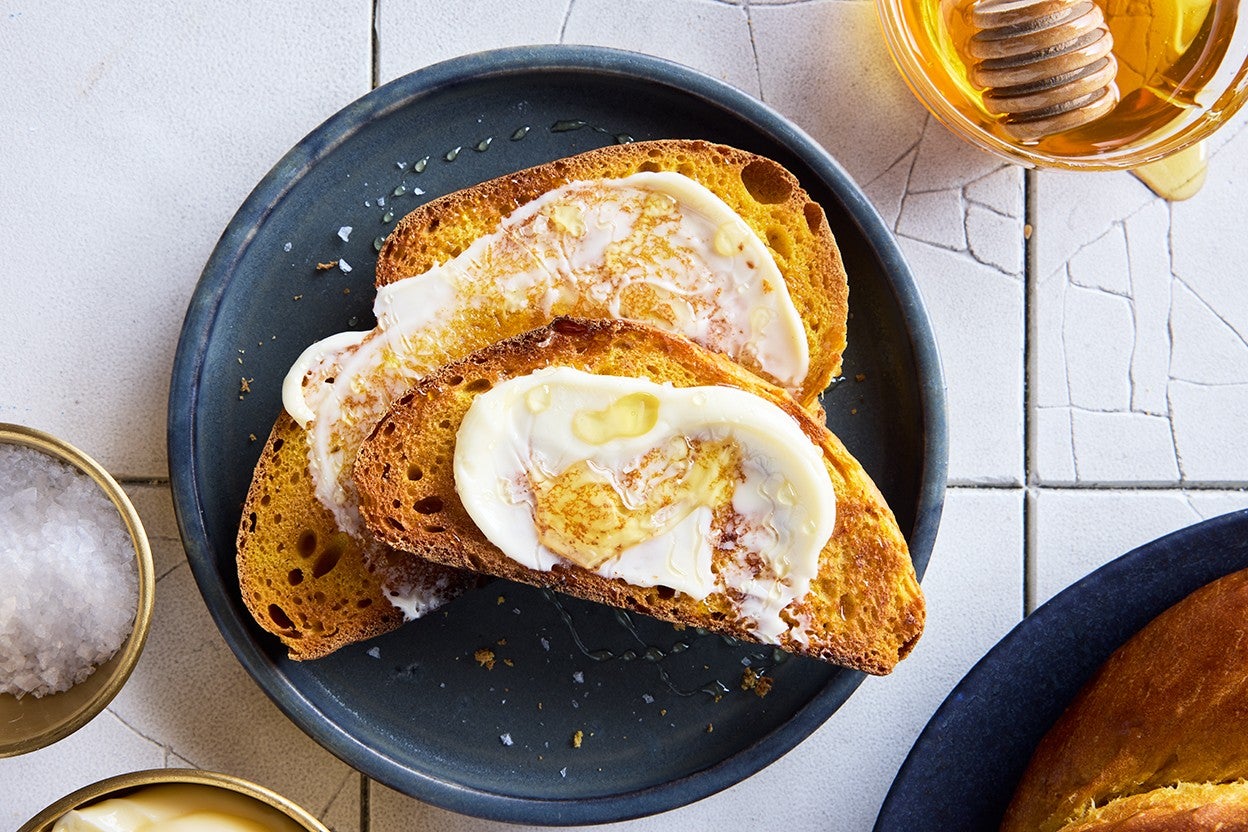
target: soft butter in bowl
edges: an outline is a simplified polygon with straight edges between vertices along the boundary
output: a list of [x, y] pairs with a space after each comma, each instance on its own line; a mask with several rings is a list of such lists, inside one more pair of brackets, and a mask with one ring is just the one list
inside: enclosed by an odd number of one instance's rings
[[238, 777], [206, 771], [181, 769], [156, 769], [120, 775], [100, 781], [70, 794], [48, 807], [21, 827], [20, 832], [328, 832], [325, 826], [303, 808], [274, 792]]
[[6, 577], [0, 584], [0, 757], [14, 756], [45, 747], [82, 727], [107, 706], [129, 677], [145, 642], [153, 608], [154, 570], [148, 541], [139, 517], [124, 491], [98, 463], [71, 445], [45, 433], [22, 426], [0, 423], [0, 573]]

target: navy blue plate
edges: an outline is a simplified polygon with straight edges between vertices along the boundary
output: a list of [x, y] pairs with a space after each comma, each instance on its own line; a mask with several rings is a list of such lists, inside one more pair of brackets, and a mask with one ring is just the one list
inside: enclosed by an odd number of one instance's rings
[[1248, 509], [1202, 522], [1141, 546], [1083, 578], [1032, 613], [989, 651], [951, 692], [919, 737], [891, 787], [875, 825], [876, 832], [995, 832], [1038, 743], [1087, 681], [1109, 656], [1147, 623], [1198, 588], [1248, 566]]
[[[169, 416], [169, 452], [174, 499], [188, 558], [208, 607], [238, 659], [292, 721], [349, 764], [398, 790], [452, 810], [507, 821], [564, 824], [611, 821], [662, 811], [702, 798], [749, 776], [799, 743], [845, 701], [862, 679], [859, 673], [735, 644], [506, 583], [496, 583], [394, 633], [313, 662], [290, 662], [278, 642], [254, 625], [240, 600], [234, 564], [234, 539], [252, 468], [280, 406], [280, 380], [306, 344], [336, 331], [371, 327], [376, 238], [422, 201], [499, 175], [616, 141], [668, 137], [706, 138], [763, 153], [785, 164], [826, 209], [850, 274], [852, 316], [846, 375], [825, 397], [829, 423], [864, 464], [895, 510], [921, 576], [928, 561], [941, 509], [947, 462], [943, 386], [934, 342], [917, 290], [890, 234], [856, 186], [824, 150], [772, 110], [725, 84], [665, 61], [624, 52], [586, 47], [536, 47], [473, 55], [427, 68], [379, 88], [328, 120], [292, 149], [257, 187], [228, 226], [202, 275], [186, 317], [174, 364]], [[746, 662], [770, 675], [775, 685], [765, 699], [740, 689]], [[485, 647], [495, 655], [492, 671], [473, 659]], [[345, 260], [351, 271], [316, 265]]]

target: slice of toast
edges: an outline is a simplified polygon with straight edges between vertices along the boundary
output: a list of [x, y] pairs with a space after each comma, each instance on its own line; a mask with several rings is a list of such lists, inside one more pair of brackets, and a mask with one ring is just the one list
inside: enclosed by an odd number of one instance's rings
[[429, 563], [406, 563], [399, 578], [396, 562], [400, 554], [364, 536], [353, 536], [339, 530], [332, 514], [316, 499], [309, 477], [305, 433], [284, 410], [276, 421], [253, 476], [237, 538], [237, 563], [243, 600], [258, 624], [281, 639], [293, 660], [318, 659], [343, 646], [394, 630], [406, 620], [403, 612], [388, 599], [383, 589], [383, 576], [399, 583], [398, 589], [426, 588], [434, 602], [446, 602], [479, 583], [478, 577]]
[[702, 601], [666, 588], [636, 586], [563, 561], [547, 572], [531, 569], [501, 553], [472, 522], [456, 491], [451, 459], [459, 426], [475, 396], [499, 383], [550, 366], [569, 367], [596, 374], [642, 378], [679, 387], [719, 384], [739, 388], [770, 402], [792, 417], [808, 439], [820, 449], [836, 496], [835, 528], [819, 556], [818, 571], [807, 594], [784, 609], [789, 621], [800, 622], [805, 637], [795, 637], [796, 624], [778, 638], [783, 649], [878, 674], [888, 673], [912, 648], [924, 627], [925, 607], [905, 541], [887, 504], [867, 474], [832, 434], [782, 390], [754, 376], [732, 362], [681, 337], [631, 322], [561, 319], [548, 326], [493, 345], [433, 372], [397, 402], [362, 447], [354, 467], [362, 517], [378, 540], [436, 562], [542, 586], [676, 622], [754, 641], [748, 625], [724, 592], [714, 592]]
[[[388, 237], [378, 259], [376, 285], [380, 287], [426, 271], [460, 254], [472, 241], [495, 230], [506, 215], [549, 190], [573, 180], [615, 178], [642, 171], [675, 171], [690, 177], [718, 195], [758, 234], [776, 261], [803, 322], [810, 356], [809, 370], [798, 396], [803, 404], [818, 409], [817, 397], [840, 370], [845, 341], [848, 287], [841, 259], [824, 213], [789, 172], [775, 162], [747, 152], [702, 141], [666, 140], [608, 147], [506, 176], [433, 200], [403, 218]], [[255, 471], [238, 532], [238, 568], [243, 597], [256, 622], [285, 642], [293, 659], [318, 658], [350, 643], [397, 628], [405, 617], [388, 599], [382, 586], [430, 587], [437, 597], [450, 598], [475, 582], [468, 576], [415, 563], [380, 544], [341, 532], [331, 512], [317, 500], [307, 459], [308, 433], [284, 412], [276, 422]], [[549, 323], [552, 316], [533, 306], [505, 310], [493, 306], [466, 310], [452, 337], [440, 338], [423, 361], [431, 369], [501, 339]]]
[[[848, 285], [844, 267], [825, 214], [792, 173], [770, 159], [731, 147], [699, 140], [658, 140], [606, 147], [525, 170], [435, 199], [405, 216], [386, 239], [377, 264], [378, 286], [421, 273], [460, 254], [476, 239], [494, 231], [515, 208], [571, 181], [620, 178], [639, 172], [677, 172], [705, 186], [737, 213], [766, 245], [777, 264], [804, 325], [810, 358], [809, 370], [796, 399], [810, 407], [840, 372], [846, 341]], [[550, 323], [537, 309], [495, 324], [489, 309], [483, 313], [487, 332], [502, 324], [490, 342]]]

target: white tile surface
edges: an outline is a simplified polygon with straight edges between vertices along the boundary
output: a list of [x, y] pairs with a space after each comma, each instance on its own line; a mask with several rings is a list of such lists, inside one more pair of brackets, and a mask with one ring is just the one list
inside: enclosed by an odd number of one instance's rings
[[369, 88], [369, 12], [366, 4], [319, 3], [316, 14], [295, 3], [259, 8], [243, 0], [192, 0], [186, 3], [129, 5], [126, 9], [91, 3], [46, 4], [32, 0], [15, 0], [0, 13], [0, 74], [5, 80], [4, 116], [0, 121], [0, 223], [5, 277], [0, 280], [0, 355], [0, 421], [16, 421], [51, 431], [86, 450], [116, 474], [155, 478], [166, 475], [164, 429], [171, 358], [190, 294], [216, 239], [249, 191], [290, 146], [325, 118]]
[[[765, 58], [759, 62], [762, 99], [796, 122], [831, 152], [859, 183], [869, 184], [916, 148], [926, 121], [925, 112], [905, 87], [882, 48], [873, 4], [862, 0], [811, 0], [791, 5], [750, 7], [756, 52]], [[862, 44], [871, 44], [876, 48], [864, 49]]]
[[572, 0], [563, 34], [563, 42], [617, 47], [642, 52], [682, 63], [724, 81], [755, 96], [759, 96], [759, 79], [754, 59], [749, 22], [745, 8], [712, 0]]
[[16, 829], [52, 802], [81, 787], [105, 778], [130, 771], [165, 766], [165, 750], [160, 743], [143, 736], [122, 722], [115, 714], [105, 711], [73, 735], [50, 747], [16, 758], [0, 760], [0, 828]]
[[[741, 784], [695, 804], [659, 816], [600, 828], [625, 830], [714, 829], [870, 829], [890, 781], [933, 711], [970, 666], [1022, 617], [1022, 490], [950, 489], [947, 497], [945, 517], [923, 586], [929, 602], [927, 629], [915, 650], [890, 677], [869, 679], [822, 728], [782, 759]], [[371, 785], [372, 832], [394, 832], [421, 827], [457, 832], [526, 828], [479, 821], [437, 809], [375, 784]]]
[[466, 0], [450, 3], [435, 3], [418, 0], [377, 0], [379, 80], [383, 83], [419, 68], [467, 53], [504, 47], [559, 42], [568, 7], [575, 0], [528, 0], [522, 3], [500, 3], [493, 0]]
[[901, 247], [912, 268], [934, 326], [946, 378], [949, 431], [949, 478], [952, 483], [1022, 484], [1023, 475], [1023, 372], [1024, 286], [1020, 276], [1005, 275], [993, 267], [980, 264], [968, 255], [902, 238]]
[[1014, 166], [1002, 165], [988, 173], [967, 183], [964, 190], [968, 202], [983, 206], [998, 214], [1013, 218], [1020, 218], [1023, 214], [1023, 180], [1022, 171]]
[[1191, 491], [1169, 490], [1139, 491], [1074, 489], [1064, 490], [1041, 489], [1033, 497], [1034, 525], [1035, 601], [1037, 605], [1097, 568], [1138, 546], [1193, 523], [1248, 506], [1248, 491]]
[[937, 247], [957, 252], [967, 251], [967, 230], [965, 221], [965, 207], [960, 189], [949, 189], [940, 191], [908, 192], [903, 199], [901, 211], [895, 230], [901, 236]]
[[1189, 201], [1171, 204], [1155, 197], [1129, 174], [1081, 176], [1045, 171], [1036, 175], [1036, 388], [1036, 402], [1045, 416], [1037, 421], [1035, 471], [1038, 483], [1126, 484], [1138, 482], [1228, 484], [1248, 482], [1248, 442], [1243, 427], [1248, 417], [1248, 282], [1231, 276], [1248, 255], [1248, 246], [1236, 220], [1243, 178], [1248, 172], [1248, 134], [1238, 132], [1246, 120], [1242, 115], [1218, 138], [1206, 187]]

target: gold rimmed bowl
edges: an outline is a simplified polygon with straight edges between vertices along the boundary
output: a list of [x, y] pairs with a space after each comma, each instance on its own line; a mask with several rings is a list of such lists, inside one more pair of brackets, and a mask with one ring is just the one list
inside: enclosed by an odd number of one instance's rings
[[[327, 828], [310, 813], [292, 801], [264, 787], [236, 776], [201, 770], [175, 768], [146, 770], [119, 775], [102, 780], [71, 793], [50, 805], [21, 827], [19, 832], [50, 832], [58, 819], [74, 809], [81, 809], [102, 800], [131, 796], [139, 793], [146, 787], [169, 784], [199, 786], [236, 795], [242, 800], [270, 808], [289, 821], [288, 828], [291, 832], [330, 832]], [[273, 832], [288, 832], [279, 826]]]
[[29, 447], [70, 465], [88, 475], [115, 505], [128, 531], [135, 550], [138, 580], [138, 596], [135, 600], [135, 617], [131, 632], [113, 657], [97, 667], [89, 677], [63, 692], [40, 697], [26, 696], [20, 698], [0, 692], [0, 758], [16, 756], [43, 748], [73, 733], [101, 712], [122, 688], [137, 662], [148, 634], [153, 610], [155, 576], [149, 542], [141, 521], [128, 496], [108, 472], [93, 459], [75, 447], [49, 434], [24, 426], [0, 423], [0, 443]]

